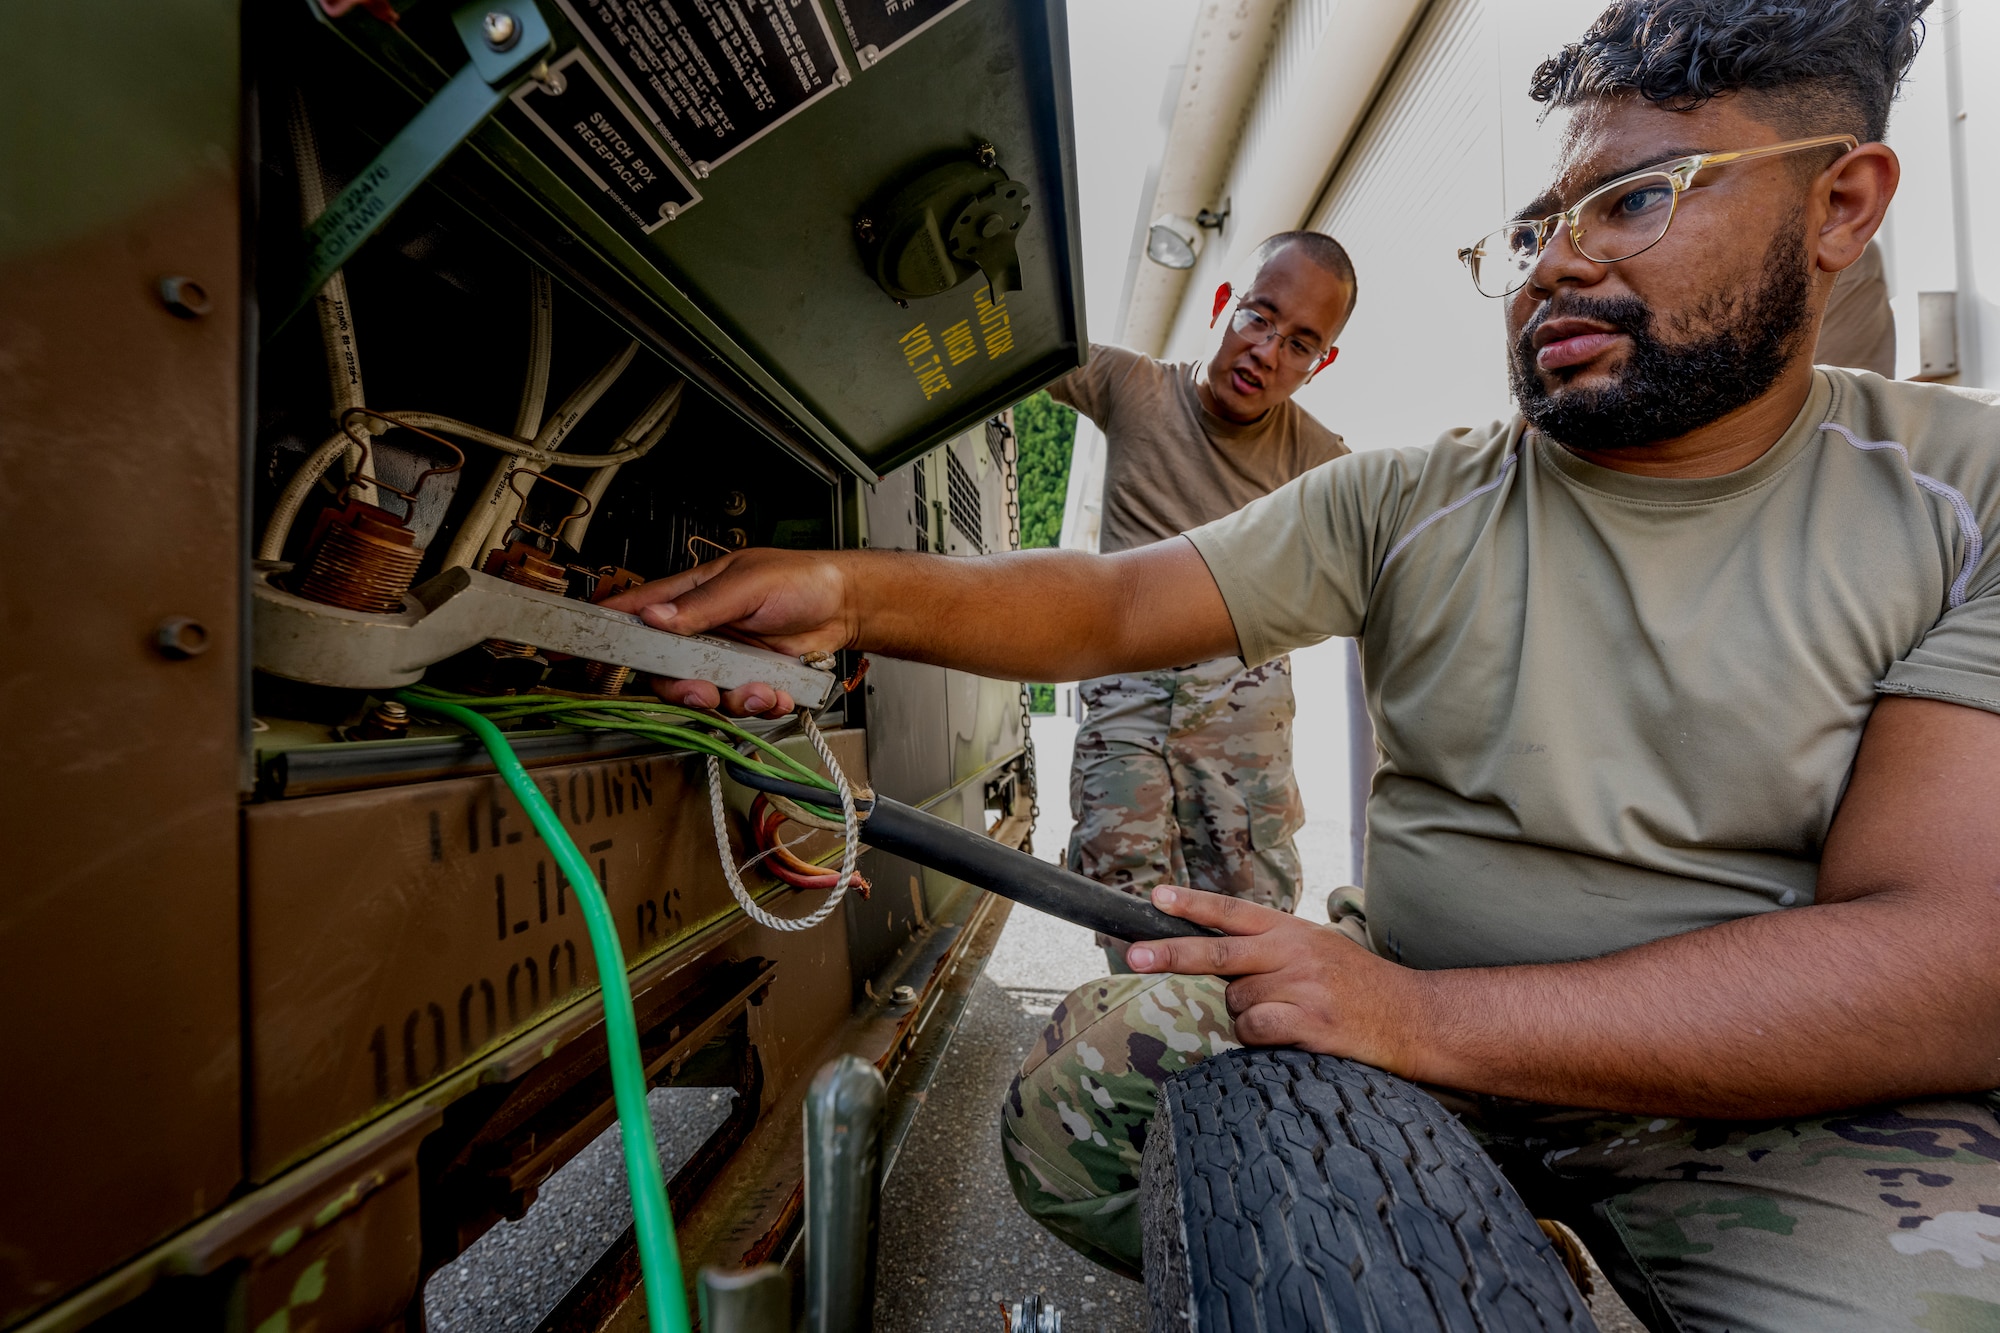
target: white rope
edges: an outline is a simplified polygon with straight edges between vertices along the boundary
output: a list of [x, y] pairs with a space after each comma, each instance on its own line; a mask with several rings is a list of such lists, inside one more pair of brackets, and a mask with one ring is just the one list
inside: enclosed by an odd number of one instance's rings
[[809, 915], [799, 918], [780, 918], [765, 911], [750, 894], [741, 878], [728, 837], [720, 761], [712, 756], [707, 760], [714, 833], [724, 874], [732, 895], [748, 916], [769, 929], [785, 932], [805, 931], [827, 918], [840, 904], [850, 886], [858, 881], [855, 869], [860, 849], [859, 826], [854, 794], [845, 775], [810, 714], [801, 712], [802, 730], [826, 766], [837, 787], [841, 802], [845, 847], [839, 878], [826, 900]]

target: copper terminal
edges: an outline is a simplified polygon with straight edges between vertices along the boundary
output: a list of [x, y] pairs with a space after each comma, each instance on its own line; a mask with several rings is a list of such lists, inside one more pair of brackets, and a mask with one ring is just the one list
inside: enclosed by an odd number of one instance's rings
[[300, 597], [365, 613], [392, 614], [399, 612], [425, 554], [404, 520], [376, 506], [350, 498], [340, 509], [321, 511], [301, 572], [293, 579], [291, 590]]
[[[611, 696], [622, 694], [633, 678], [633, 668], [596, 661], [588, 661], [583, 664], [581, 675], [582, 692]], [[644, 578], [635, 572], [614, 566], [606, 566], [596, 571], [591, 596], [592, 603], [600, 603], [620, 593], [644, 584]]]
[[[516, 540], [488, 555], [482, 572], [512, 583], [561, 596], [568, 595], [568, 567], [554, 560], [529, 542]], [[495, 639], [485, 643], [486, 650], [496, 656], [530, 658], [536, 655], [536, 646]]]
[[[456, 472], [464, 463], [463, 451], [446, 439], [381, 413], [357, 407], [342, 414], [341, 427], [362, 455], [336, 498], [340, 507], [320, 512], [301, 570], [291, 580], [291, 591], [304, 598], [367, 613], [394, 614], [400, 611], [424, 556], [406, 517], [352, 497], [353, 485], [364, 480], [401, 497], [413, 515], [418, 493], [430, 478]], [[354, 431], [353, 422], [364, 415], [427, 437], [450, 452], [456, 461], [447, 467], [433, 467], [420, 474], [410, 491], [400, 490], [362, 472], [369, 453], [369, 441]]]

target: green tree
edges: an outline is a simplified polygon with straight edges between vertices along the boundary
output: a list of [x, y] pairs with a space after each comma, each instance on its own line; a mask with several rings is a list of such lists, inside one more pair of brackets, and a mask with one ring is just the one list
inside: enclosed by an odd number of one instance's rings
[[1013, 408], [1018, 444], [1022, 548], [1055, 547], [1060, 539], [1077, 413], [1072, 408], [1056, 403], [1044, 389]]

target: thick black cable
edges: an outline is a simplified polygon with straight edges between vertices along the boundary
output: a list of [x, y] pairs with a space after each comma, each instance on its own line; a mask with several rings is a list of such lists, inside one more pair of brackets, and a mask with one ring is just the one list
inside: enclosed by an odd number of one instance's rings
[[[1168, 915], [1141, 898], [1124, 894], [955, 824], [878, 795], [870, 801], [857, 800], [863, 842], [1059, 918], [1127, 942], [1176, 937], [1218, 936], [1224, 933]], [[729, 775], [744, 786], [812, 806], [824, 806], [829, 792], [769, 777], [729, 763]]]

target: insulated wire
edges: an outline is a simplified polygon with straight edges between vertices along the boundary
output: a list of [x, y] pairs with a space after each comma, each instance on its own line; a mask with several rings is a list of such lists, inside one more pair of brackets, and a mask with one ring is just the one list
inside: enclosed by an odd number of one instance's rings
[[658, 1333], [691, 1333], [681, 1263], [647, 1104], [646, 1078], [624, 957], [606, 898], [590, 867], [498, 728], [477, 712], [418, 691], [402, 691], [397, 697], [407, 705], [442, 716], [472, 731], [483, 742], [502, 776], [576, 890], [586, 921], [601, 990], [612, 1083], [651, 1328]]
[[[542, 268], [530, 266], [530, 330], [527, 371], [512, 435], [530, 441], [541, 431], [553, 346], [553, 281]], [[473, 505], [461, 522], [458, 533], [444, 561], [444, 567], [470, 566], [477, 558], [493, 513], [500, 507], [506, 490], [510, 456], [504, 451], [489, 472], [480, 500]]]
[[[420, 685], [405, 693], [476, 712], [496, 722], [536, 717], [575, 728], [620, 730], [677, 744], [771, 777], [836, 791], [835, 784], [768, 741], [720, 716], [671, 704], [641, 699], [621, 700], [551, 696], [530, 697], [464, 695]], [[783, 769], [752, 759], [731, 746], [731, 742], [757, 748]], [[689, 724], [722, 732], [728, 740], [690, 729]]]
[[838, 908], [849, 888], [857, 882], [856, 867], [860, 846], [859, 824], [854, 795], [847, 779], [809, 713], [800, 714], [805, 735], [827, 765], [839, 792], [844, 836], [843, 862], [832, 890], [820, 906], [802, 918], [786, 918], [773, 915], [756, 902], [741, 879], [728, 838], [720, 762], [713, 754], [706, 760], [713, 829], [720, 861], [730, 891], [744, 912], [764, 927], [781, 932], [800, 932], [816, 926]]
[[[332, 400], [332, 416], [338, 421], [347, 410], [366, 404], [352, 314], [343, 270], [336, 270], [314, 295], [313, 302], [320, 329]], [[294, 88], [288, 123], [296, 175], [302, 226], [309, 226], [323, 214], [331, 192], [321, 161], [303, 90]], [[347, 472], [352, 477], [362, 462], [360, 446], [342, 436]], [[364, 479], [353, 488], [357, 499], [376, 504], [375, 484]], [[331, 464], [323, 464], [308, 482], [308, 487]], [[287, 534], [291, 525], [289, 520], [283, 526]], [[278, 554], [260, 558], [278, 559]]]
[[[535, 449], [547, 454], [554, 454], [583, 418], [624, 372], [638, 352], [639, 344], [634, 340], [573, 392], [544, 423], [534, 440]], [[510, 477], [499, 499], [499, 505], [492, 513], [482, 541], [474, 551], [472, 567], [477, 568], [484, 560], [487, 551], [503, 545], [507, 534], [525, 508], [525, 498], [513, 489]], [[559, 457], [519, 464], [517, 469], [537, 476], [548, 466], [560, 464]], [[459, 540], [464, 541], [467, 531], [462, 527]], [[453, 551], [457, 551], [459, 543], [455, 541]]]
[[[854, 871], [859, 847], [859, 818], [851, 785], [809, 713], [799, 714], [802, 730], [832, 776], [825, 778], [768, 741], [718, 716], [674, 705], [643, 700], [613, 701], [576, 698], [460, 695], [420, 685], [407, 693], [481, 714], [491, 722], [538, 719], [577, 729], [623, 731], [701, 754], [707, 757], [711, 808], [719, 856], [730, 891], [745, 912], [761, 924], [779, 931], [801, 930], [819, 923], [838, 906], [848, 887], [860, 881]], [[844, 834], [843, 864], [832, 895], [806, 918], [779, 918], [763, 910], [743, 884], [728, 841], [721, 787], [721, 763], [728, 763], [780, 781], [800, 782], [839, 796], [838, 811], [776, 799], [794, 818]], [[762, 762], [743, 753], [744, 747], [760, 750], [776, 763]], [[726, 733], [721, 737], [680, 724], [684, 722]]]
[[[303, 461], [281, 493], [268, 520], [257, 553], [258, 560], [281, 561], [286, 542], [307, 496], [336, 460], [355, 449], [353, 443], [344, 431], [338, 431]], [[357, 486], [355, 492], [358, 499], [361, 488]]]
[[619, 466], [643, 456], [645, 449], [636, 445], [605, 454], [557, 454], [537, 446], [534, 441], [515, 437], [441, 414], [411, 409], [397, 409], [387, 413], [400, 420], [488, 447], [509, 455], [530, 460], [541, 467], [558, 466], [567, 468], [594, 469]]

